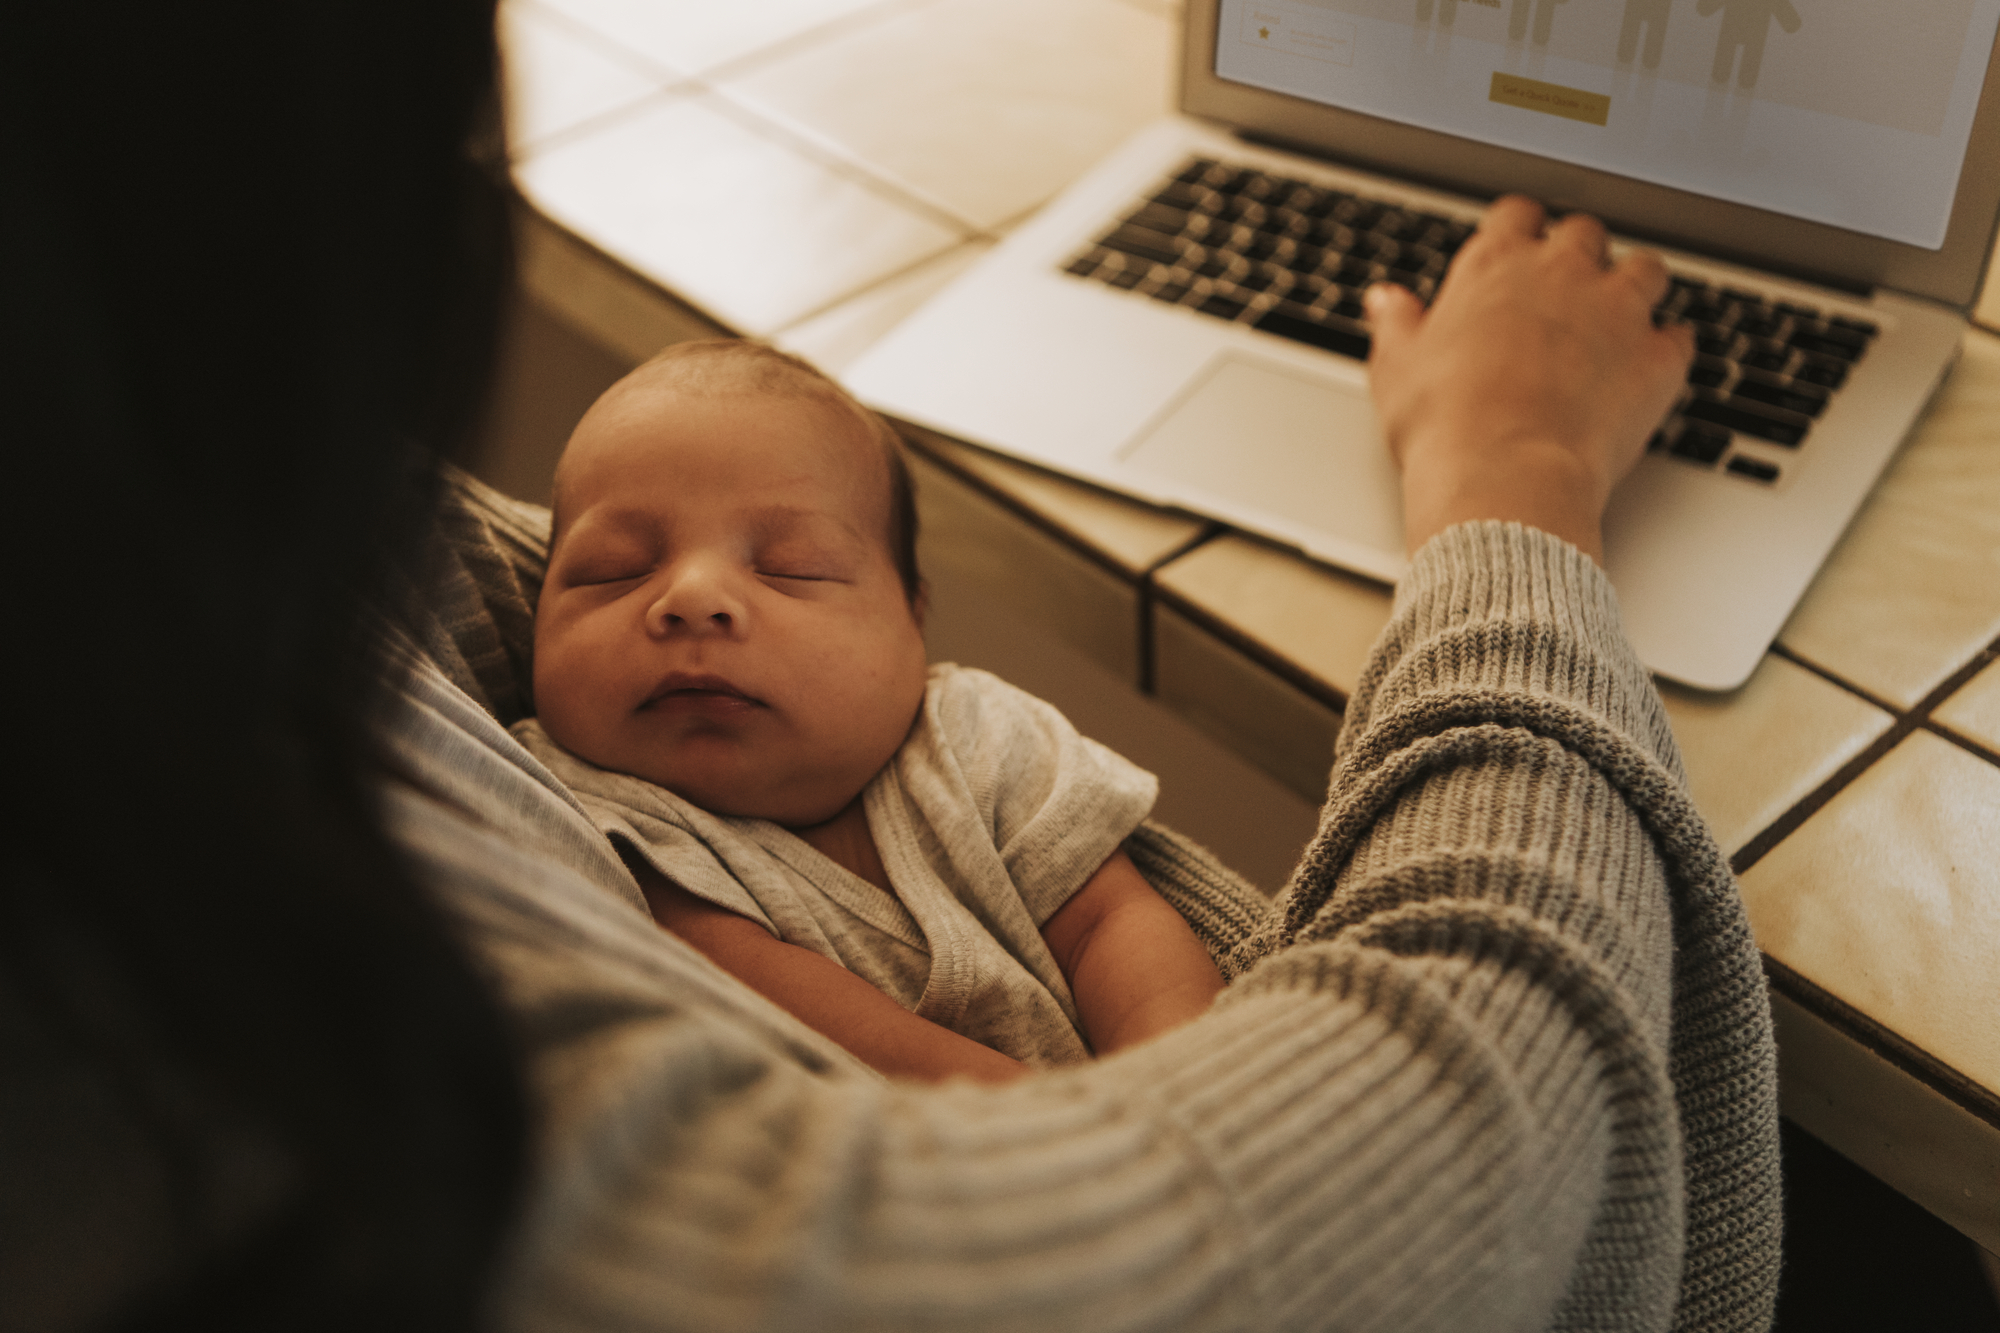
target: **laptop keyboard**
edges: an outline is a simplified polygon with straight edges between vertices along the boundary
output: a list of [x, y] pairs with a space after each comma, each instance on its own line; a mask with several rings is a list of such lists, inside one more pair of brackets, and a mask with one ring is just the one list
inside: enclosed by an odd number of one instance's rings
[[[1360, 295], [1374, 281], [1397, 282], [1428, 302], [1456, 252], [1474, 231], [1468, 223], [1262, 171], [1197, 157], [1133, 208], [1121, 221], [1063, 266], [1070, 274], [1362, 360], [1371, 346]], [[1695, 330], [1698, 350], [1680, 401], [1650, 443], [1651, 450], [1764, 485], [1778, 481], [1783, 465], [1738, 447], [1745, 439], [1796, 450], [1877, 331], [1875, 325], [1677, 275], [1655, 318], [1687, 321]]]

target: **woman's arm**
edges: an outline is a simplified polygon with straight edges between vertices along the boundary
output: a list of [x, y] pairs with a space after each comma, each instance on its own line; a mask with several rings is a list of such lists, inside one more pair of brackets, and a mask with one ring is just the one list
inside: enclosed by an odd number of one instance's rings
[[1224, 983], [1208, 953], [1180, 915], [1144, 879], [1123, 850], [1114, 854], [1042, 927], [1042, 934], [1070, 986], [1086, 1034], [1096, 1055], [1108, 1055], [1184, 1024], [1208, 1010]]
[[[1423, 543], [1349, 708], [1332, 793], [1269, 950], [1197, 1020], [1110, 1058], [993, 1088], [885, 1084], [847, 1072], [845, 1055], [695, 960], [615, 896], [546, 858], [524, 812], [571, 819], [492, 727], [490, 773], [462, 737], [485, 719], [459, 697], [427, 695], [412, 706], [406, 762], [480, 817], [405, 798], [395, 818], [512, 1008], [544, 1115], [545, 1148], [499, 1304], [517, 1329], [762, 1327], [1140, 1330], [1758, 1329], [1769, 1323], [1777, 1260], [1775, 1069], [1759, 961], [1725, 863], [1690, 806], [1659, 700], [1622, 635], [1610, 585], [1579, 548], [1518, 524], [1464, 521]], [[1535, 429], [1501, 434], [1600, 460], [1634, 448], [1652, 423], [1632, 408], [1612, 428], [1573, 400], [1616, 390], [1668, 393], [1681, 367], [1664, 355], [1635, 383], [1620, 366], [1652, 355], [1644, 298], [1545, 248], [1578, 239], [1567, 223], [1545, 240], [1523, 228], [1470, 241], [1430, 312], [1378, 325], [1384, 412], [1416, 486], [1422, 421], [1456, 420], [1464, 459], [1511, 450], [1466, 404], [1450, 368], [1529, 341], [1511, 319], [1544, 329], [1571, 315], [1627, 350], [1607, 374], [1556, 377], [1504, 414]], [[1526, 304], [1463, 323], [1452, 312], [1486, 269]], [[416, 743], [427, 717], [456, 718], [455, 733]]]
[[883, 1074], [932, 1081], [958, 1076], [986, 1083], [1008, 1082], [1028, 1072], [1021, 1062], [909, 1012], [884, 993], [840, 965], [806, 949], [779, 940], [753, 921], [702, 900], [669, 881], [644, 861], [628, 861], [657, 923], [695, 948], [725, 970]]

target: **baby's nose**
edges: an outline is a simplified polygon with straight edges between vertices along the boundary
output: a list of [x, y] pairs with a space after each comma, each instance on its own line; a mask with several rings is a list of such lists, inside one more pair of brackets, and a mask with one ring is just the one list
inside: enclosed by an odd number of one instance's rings
[[702, 633], [731, 633], [741, 626], [745, 607], [718, 571], [698, 568], [686, 571], [672, 580], [648, 610], [649, 629], [655, 633], [693, 632]]

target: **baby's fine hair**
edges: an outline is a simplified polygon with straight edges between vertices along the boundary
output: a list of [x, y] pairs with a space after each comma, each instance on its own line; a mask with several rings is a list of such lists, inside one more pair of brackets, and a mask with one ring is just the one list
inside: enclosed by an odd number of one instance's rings
[[626, 379], [647, 381], [696, 398], [751, 396], [813, 399], [850, 414], [880, 446], [889, 479], [889, 551], [910, 604], [916, 606], [923, 586], [916, 555], [918, 524], [913, 482], [897, 435], [884, 418], [861, 404], [839, 384], [804, 359], [761, 342], [744, 339], [716, 339], [674, 343], [634, 370]]

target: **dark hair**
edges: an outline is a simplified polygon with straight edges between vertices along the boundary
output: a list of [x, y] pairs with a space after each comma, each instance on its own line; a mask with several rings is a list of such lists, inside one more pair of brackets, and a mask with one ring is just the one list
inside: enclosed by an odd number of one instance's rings
[[525, 1107], [510, 1037], [484, 984], [383, 828], [370, 724], [384, 685], [361, 614], [415, 558], [434, 495], [433, 445], [448, 444], [479, 405], [508, 247], [498, 187], [467, 150], [494, 122], [491, 0], [164, 5], [10, 6], [0, 44], [6, 200], [0, 207], [0, 372], [16, 503], [3, 529], [11, 616], [4, 673], [17, 793], [6, 802], [0, 881], [0, 1040], [9, 1043], [8, 1114], [0, 1171], [21, 1194], [0, 1209], [0, 1290], [26, 1323], [202, 1328], [468, 1328], [475, 1324], [522, 1171]]
[[[917, 558], [918, 522], [914, 485], [898, 435], [884, 418], [858, 401], [838, 382], [801, 357], [752, 339], [727, 338], [695, 340], [672, 344], [636, 368], [598, 401], [610, 399], [621, 387], [636, 382], [663, 381], [677, 391], [704, 397], [744, 393], [771, 396], [812, 398], [851, 414], [881, 448], [889, 483], [887, 540], [892, 559], [910, 605], [915, 608], [924, 589]], [[555, 498], [553, 538], [561, 533], [565, 513], [559, 472]]]

